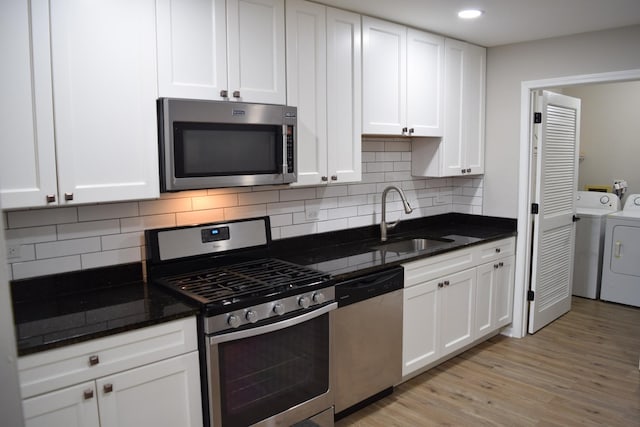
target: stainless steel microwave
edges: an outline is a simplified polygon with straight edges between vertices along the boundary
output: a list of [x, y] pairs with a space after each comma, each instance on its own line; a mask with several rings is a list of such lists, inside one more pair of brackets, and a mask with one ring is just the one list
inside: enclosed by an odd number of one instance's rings
[[160, 98], [158, 102], [159, 151], [161, 192], [168, 192], [197, 189], [244, 186], [285, 184], [296, 181], [297, 119], [297, 108], [280, 105], [257, 104], [233, 102]]

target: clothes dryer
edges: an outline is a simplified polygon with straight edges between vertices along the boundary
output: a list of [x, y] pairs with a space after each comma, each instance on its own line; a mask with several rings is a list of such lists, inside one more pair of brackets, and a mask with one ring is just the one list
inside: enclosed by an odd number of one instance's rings
[[576, 202], [576, 215], [580, 220], [576, 225], [575, 249], [572, 294], [577, 296], [595, 299], [599, 299], [602, 270], [602, 262], [605, 233], [605, 219], [607, 215], [620, 210], [620, 201], [616, 194], [585, 191], [578, 191]]
[[601, 292], [601, 300], [615, 302], [640, 307], [640, 194], [632, 194], [627, 197], [623, 210], [607, 216]]

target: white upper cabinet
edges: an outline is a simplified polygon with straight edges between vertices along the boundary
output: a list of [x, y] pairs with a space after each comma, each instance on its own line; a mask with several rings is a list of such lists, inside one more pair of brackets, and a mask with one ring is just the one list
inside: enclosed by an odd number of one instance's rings
[[287, 0], [287, 104], [298, 107], [297, 153], [298, 185], [316, 185], [359, 181], [361, 177], [361, 43], [360, 15], [300, 0]]
[[286, 100], [284, 0], [212, 0], [158, 0], [158, 78], [159, 96], [166, 97], [220, 100], [229, 99], [237, 101], [284, 104]]
[[158, 88], [160, 96], [166, 97], [185, 98], [219, 99], [221, 90], [227, 90], [227, 65], [225, 0], [157, 0], [158, 50]]
[[0, 198], [4, 209], [45, 205], [47, 195], [57, 195], [57, 189], [50, 64], [48, 43], [40, 44], [41, 39], [48, 39], [48, 15], [40, 16], [41, 8], [34, 8], [32, 12], [34, 24], [32, 29], [28, 1], [0, 1], [0, 49], [3, 53], [3, 63], [0, 69], [0, 126], [3, 130], [2, 144], [0, 146]]
[[441, 140], [413, 140], [412, 171], [413, 176], [452, 176], [484, 174], [484, 137], [486, 48], [450, 39], [445, 40], [445, 92], [444, 136]]
[[368, 17], [363, 17], [363, 132], [367, 134], [401, 135], [410, 136], [443, 136], [443, 84], [444, 62], [444, 38], [388, 22]]
[[15, 108], [15, 112], [2, 114], [3, 126], [9, 137], [0, 149], [3, 208], [15, 208], [77, 203], [88, 203], [159, 197], [155, 100], [157, 96], [156, 83], [148, 77], [156, 74], [155, 37], [155, 0], [76, 2], [67, 0], [2, 3], [3, 4], [3, 19], [15, 21], [6, 26], [2, 24], [3, 42], [11, 40], [9, 51], [12, 60], [3, 69], [2, 85], [15, 85], [1, 101], [3, 112]]

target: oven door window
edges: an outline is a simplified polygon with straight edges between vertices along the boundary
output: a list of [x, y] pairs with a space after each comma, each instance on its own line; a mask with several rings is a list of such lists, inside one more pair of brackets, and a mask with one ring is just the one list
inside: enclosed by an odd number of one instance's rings
[[219, 351], [222, 423], [225, 426], [247, 426], [253, 424], [327, 392], [329, 388], [329, 314], [324, 315], [291, 327], [261, 335], [219, 344]]
[[281, 126], [276, 125], [226, 124], [192, 123], [187, 122], [174, 122], [174, 150], [175, 174], [177, 178], [238, 175], [273, 174], [281, 173], [283, 155], [282, 150], [283, 139]]

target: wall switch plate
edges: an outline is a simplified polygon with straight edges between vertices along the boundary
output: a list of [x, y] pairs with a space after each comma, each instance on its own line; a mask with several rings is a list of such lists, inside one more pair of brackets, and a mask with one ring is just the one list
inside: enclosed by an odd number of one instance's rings
[[305, 216], [306, 220], [319, 220], [319, 210], [317, 209], [308, 209], [306, 210], [305, 211]]
[[8, 245], [7, 248], [7, 259], [13, 259], [20, 258], [21, 256], [21, 250], [20, 245]]

